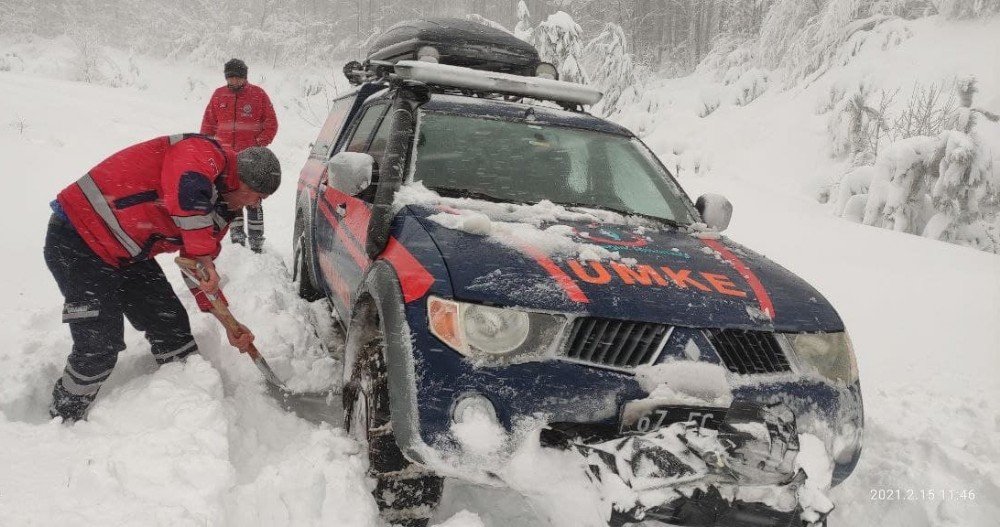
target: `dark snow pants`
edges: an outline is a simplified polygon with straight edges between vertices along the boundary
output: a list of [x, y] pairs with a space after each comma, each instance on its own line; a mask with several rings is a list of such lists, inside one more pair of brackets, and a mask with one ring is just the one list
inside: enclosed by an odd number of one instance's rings
[[74, 420], [81, 419], [102, 385], [110, 375], [116, 363], [118, 353], [124, 349], [124, 316], [138, 330], [144, 332], [157, 363], [162, 364], [185, 356], [197, 350], [191, 331], [187, 314], [157, 262], [153, 259], [118, 268], [106, 264], [90, 249], [69, 222], [54, 214], [49, 223], [44, 250], [45, 260], [65, 299], [63, 321], [68, 323], [73, 341], [73, 347], [62, 376], [55, 384], [50, 414]]
[[[239, 211], [230, 226], [231, 241], [244, 246], [248, 235], [251, 249], [255, 252], [261, 252], [264, 238], [264, 215], [262, 205], [249, 206]], [[244, 209], [246, 212], [246, 232], [244, 229]]]

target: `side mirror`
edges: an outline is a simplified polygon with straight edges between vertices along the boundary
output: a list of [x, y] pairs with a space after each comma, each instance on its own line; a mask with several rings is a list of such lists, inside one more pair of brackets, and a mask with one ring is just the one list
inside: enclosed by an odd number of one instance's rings
[[352, 152], [340, 152], [332, 157], [327, 164], [327, 168], [329, 185], [351, 196], [356, 196], [371, 185], [373, 173], [374, 159], [369, 154]]
[[728, 227], [732, 216], [733, 208], [732, 204], [724, 196], [716, 194], [704, 194], [697, 199], [696, 203], [696, 207], [705, 223], [710, 227], [720, 232], [724, 230]]

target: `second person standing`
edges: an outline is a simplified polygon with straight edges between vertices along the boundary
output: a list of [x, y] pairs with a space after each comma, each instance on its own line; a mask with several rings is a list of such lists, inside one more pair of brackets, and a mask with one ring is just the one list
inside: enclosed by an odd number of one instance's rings
[[[276, 115], [269, 97], [261, 87], [247, 82], [248, 68], [244, 61], [234, 58], [224, 64], [224, 73], [227, 84], [215, 90], [206, 108], [201, 125], [201, 133], [212, 136], [238, 152], [253, 146], [268, 146], [276, 136], [278, 125]], [[262, 252], [264, 236], [263, 211], [261, 206], [247, 206], [247, 227], [245, 231], [242, 211], [238, 212], [236, 218], [231, 225], [231, 238], [233, 243], [246, 244], [248, 232], [250, 247], [254, 252]]]

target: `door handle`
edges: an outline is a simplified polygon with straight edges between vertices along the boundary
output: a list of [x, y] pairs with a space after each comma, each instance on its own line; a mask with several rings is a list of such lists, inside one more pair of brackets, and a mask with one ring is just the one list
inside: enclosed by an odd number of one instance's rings
[[346, 214], [347, 205], [346, 202], [345, 203], [341, 203], [337, 205], [335, 211], [337, 215], [342, 216]]

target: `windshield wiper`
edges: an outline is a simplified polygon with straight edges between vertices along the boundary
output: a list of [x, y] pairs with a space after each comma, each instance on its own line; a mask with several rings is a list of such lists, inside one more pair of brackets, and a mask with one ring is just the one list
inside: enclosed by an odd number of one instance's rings
[[478, 191], [467, 189], [448, 187], [433, 186], [428, 188], [433, 191], [444, 197], [477, 199], [486, 201], [502, 203], [509, 202], [509, 199], [502, 198]]
[[675, 228], [681, 228], [684, 226], [677, 221], [653, 215], [638, 212], [630, 210], [624, 210], [616, 208], [587, 203], [569, 202], [556, 202], [555, 204], [567, 207], [601, 210], [613, 212], [627, 216], [637, 216], [654, 221], [662, 223]]

